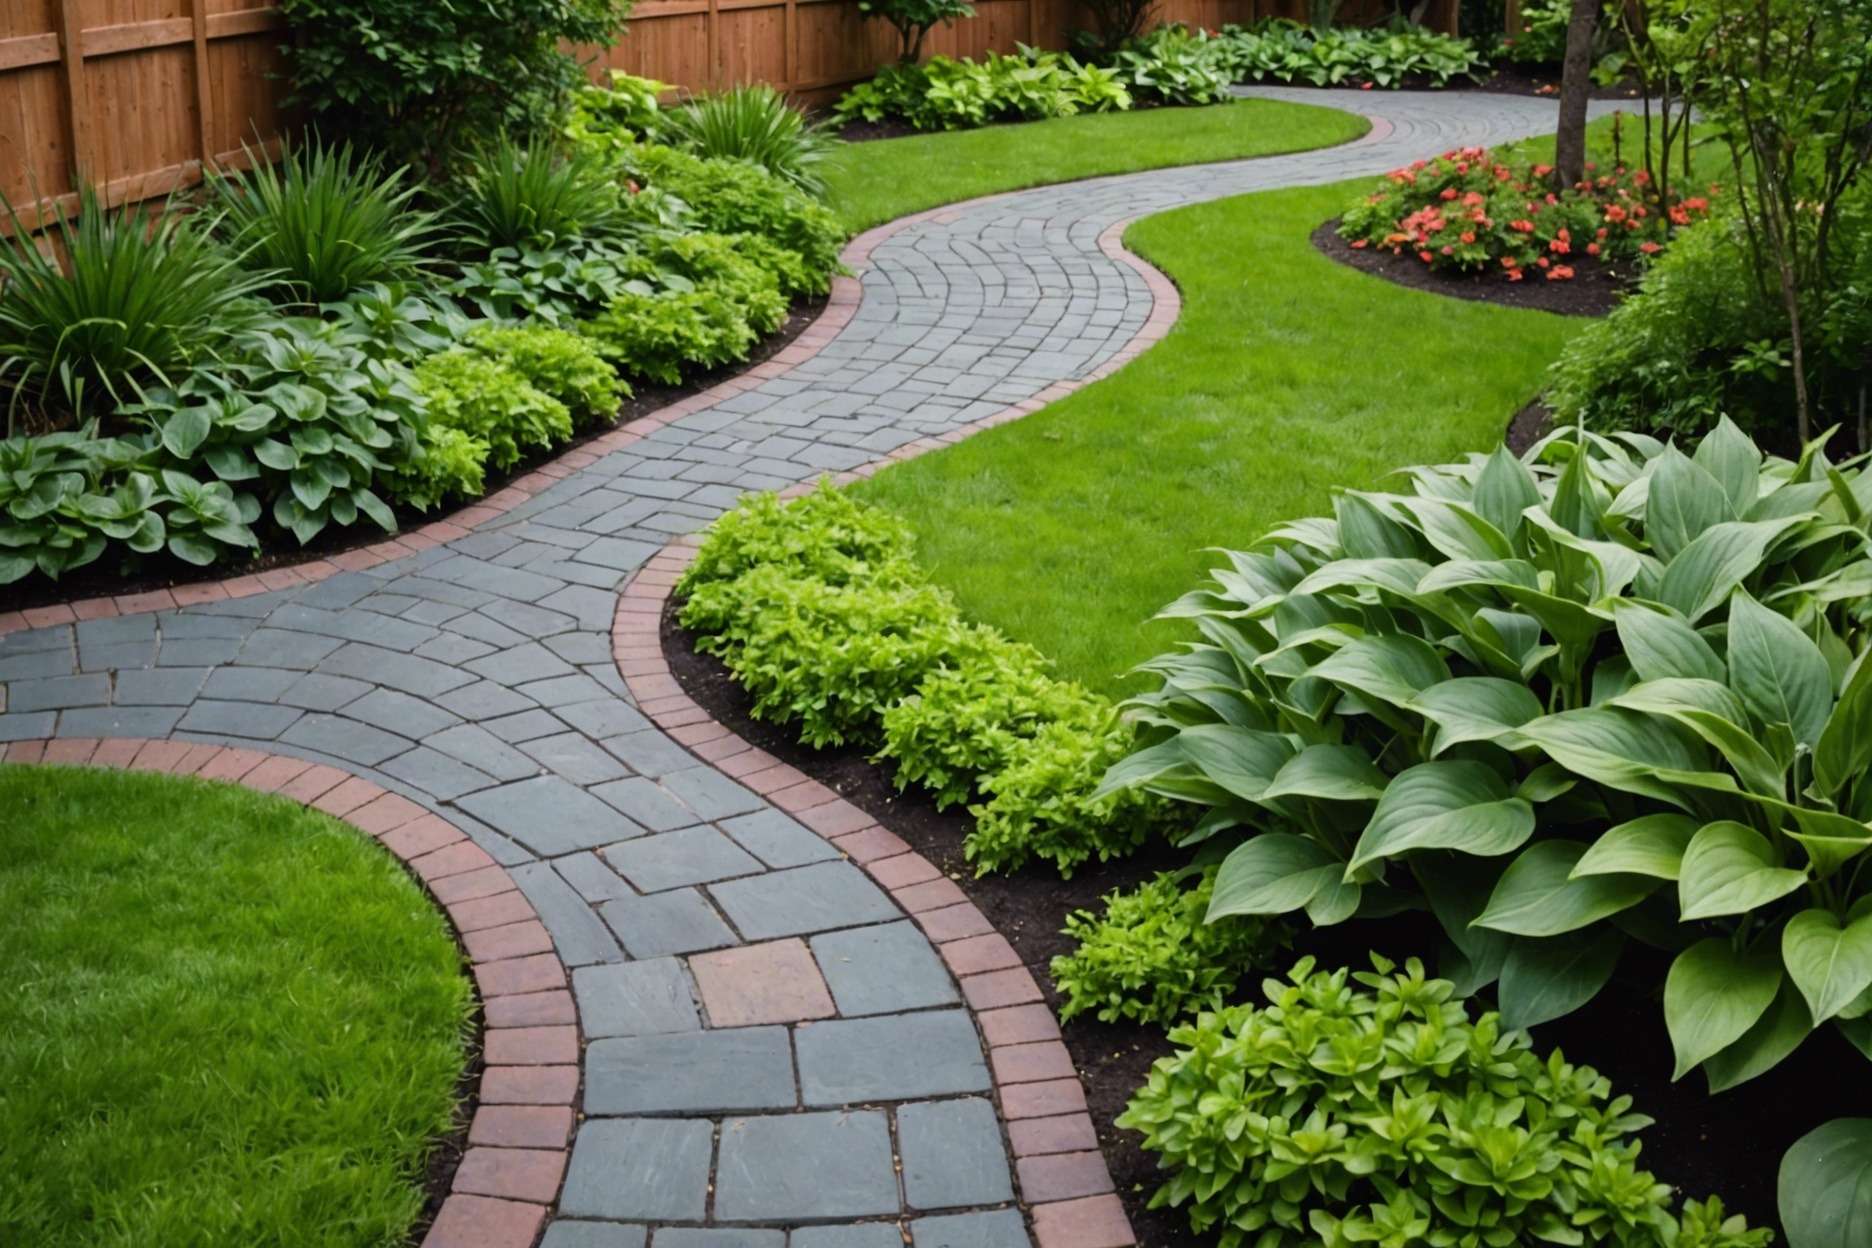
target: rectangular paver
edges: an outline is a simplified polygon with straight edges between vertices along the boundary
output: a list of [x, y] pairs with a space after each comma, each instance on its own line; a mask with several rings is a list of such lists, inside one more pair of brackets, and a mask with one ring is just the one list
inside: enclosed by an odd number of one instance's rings
[[809, 942], [843, 1016], [887, 1013], [957, 1003], [960, 998], [951, 976], [925, 935], [908, 920], [817, 935]]
[[591, 1115], [736, 1112], [790, 1108], [797, 1102], [787, 1030], [778, 1026], [598, 1040], [587, 1047], [584, 1109]]
[[810, 933], [898, 919], [901, 912], [885, 893], [851, 863], [840, 861], [814, 864], [715, 885], [710, 890], [737, 928], [749, 939], [758, 939]]
[[689, 982], [681, 963], [675, 958], [659, 958], [613, 965], [579, 967], [573, 973], [573, 988], [578, 1000], [580, 1019], [585, 1035], [591, 1039], [700, 1031], [701, 1022]]
[[706, 1211], [713, 1127], [706, 1121], [619, 1119], [586, 1121], [577, 1134], [559, 1208], [565, 1215], [634, 1220], [700, 1220]]
[[838, 1105], [987, 1091], [991, 1084], [975, 1027], [964, 1010], [944, 1010], [905, 1015], [819, 1022], [798, 1032], [797, 1043], [803, 1103], [813, 1106]]
[[723, 1123], [716, 1182], [715, 1213], [718, 1220], [773, 1222], [832, 1219], [897, 1212], [899, 1200], [887, 1122], [880, 1111], [803, 1114], [732, 1119]]

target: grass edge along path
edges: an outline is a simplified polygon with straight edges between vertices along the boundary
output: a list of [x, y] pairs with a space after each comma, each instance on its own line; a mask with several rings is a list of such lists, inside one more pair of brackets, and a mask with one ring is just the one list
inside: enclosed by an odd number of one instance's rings
[[1539, 392], [1546, 367], [1582, 322], [1407, 289], [1337, 264], [1311, 247], [1309, 233], [1371, 186], [1372, 178], [1329, 185], [1261, 192], [1170, 210], [1132, 225], [1126, 245], [1176, 280], [1184, 299], [1181, 316], [1166, 338], [1123, 370], [1018, 421], [991, 429], [945, 450], [893, 466], [852, 488], [904, 516], [918, 535], [919, 556], [936, 581], [954, 592], [965, 613], [1034, 645], [1057, 662], [1059, 673], [1108, 694], [1126, 690], [1123, 674], [1179, 635], [1152, 615], [1193, 585], [1214, 560], [1206, 548], [1246, 545], [1280, 520], [1328, 511], [1331, 487], [1371, 488], [1399, 466], [1447, 460], [1495, 445], [1512, 413]]
[[8, 854], [0, 866], [0, 996], [9, 1006], [0, 1037], [0, 1241], [45, 1247], [201, 1243], [280, 1243], [337, 1248], [401, 1244], [423, 1210], [429, 1148], [453, 1126], [473, 999], [458, 948], [443, 917], [398, 861], [354, 828], [287, 800], [193, 779], [59, 767], [0, 766]]
[[1366, 117], [1322, 106], [1261, 99], [1242, 99], [1201, 107], [1161, 107], [851, 143], [836, 150], [821, 167], [828, 185], [828, 200], [854, 233], [911, 213], [987, 195], [1113, 174], [1274, 155], [1334, 146], [1362, 137], [1372, 126]]

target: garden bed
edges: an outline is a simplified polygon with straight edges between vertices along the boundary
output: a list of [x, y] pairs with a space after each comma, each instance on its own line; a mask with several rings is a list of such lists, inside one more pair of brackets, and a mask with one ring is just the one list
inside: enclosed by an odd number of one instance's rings
[[[1712, 1098], [1698, 1073], [1672, 1083], [1672, 1048], [1652, 986], [1663, 983], [1669, 957], [1634, 945], [1613, 984], [1585, 1010], [1533, 1029], [1538, 1050], [1559, 1047], [1570, 1059], [1594, 1066], [1654, 1124], [1644, 1132], [1643, 1164], [1687, 1197], [1717, 1194], [1756, 1225], [1775, 1225], [1775, 1172], [1780, 1154], [1811, 1126], [1816, 1104], [1838, 1115], [1872, 1115], [1872, 1084], [1835, 1078], [1862, 1060], [1837, 1034], [1814, 1038], [1816, 1049], [1737, 1089]], [[793, 729], [750, 718], [750, 699], [717, 658], [695, 652], [693, 634], [676, 622], [680, 604], [672, 599], [661, 622], [664, 653], [685, 693], [737, 735], [837, 792], [905, 841], [957, 883], [1015, 949], [1057, 1011], [1060, 999], [1049, 972], [1050, 961], [1075, 947], [1062, 932], [1067, 917], [1079, 909], [1100, 910], [1100, 898], [1186, 864], [1188, 854], [1160, 844], [1126, 859], [1091, 864], [1064, 880], [1043, 864], [1011, 874], [976, 877], [961, 848], [973, 819], [961, 808], [939, 811], [922, 788], [899, 792], [888, 772], [860, 748], [814, 750], [799, 743]], [[1172, 1051], [1161, 1027], [1102, 1023], [1087, 1014], [1063, 1025], [1064, 1038], [1085, 1086], [1088, 1104], [1111, 1174], [1142, 1245], [1152, 1248], [1200, 1248], [1211, 1240], [1191, 1233], [1181, 1211], [1147, 1209], [1159, 1179], [1155, 1158], [1139, 1147], [1139, 1136], [1112, 1126], [1156, 1059]], [[1439, 932], [1427, 916], [1407, 916], [1296, 932], [1290, 958], [1312, 954], [1325, 966], [1363, 966], [1370, 950], [1399, 960], [1418, 955], [1435, 971]], [[1257, 976], [1250, 975], [1232, 1001], [1258, 999]], [[1272, 976], [1284, 972], [1285, 964], [1263, 968]]]
[[1537, 277], [1511, 282], [1493, 270], [1462, 274], [1434, 271], [1409, 254], [1397, 255], [1374, 248], [1356, 249], [1338, 234], [1338, 217], [1317, 227], [1311, 235], [1312, 245], [1329, 259], [1408, 288], [1456, 298], [1577, 317], [1604, 317], [1635, 286], [1636, 274], [1583, 256], [1571, 260], [1576, 276], [1566, 281], [1550, 281]]
[[637, 385], [634, 394], [621, 405], [614, 421], [580, 430], [571, 441], [529, 453], [508, 471], [488, 473], [485, 491], [475, 498], [447, 501], [425, 513], [401, 506], [393, 508], [400, 528], [389, 534], [373, 525], [331, 526], [303, 547], [266, 550], [251, 560], [200, 568], [165, 553], [145, 558], [135, 575], [120, 575], [105, 558], [54, 581], [38, 575], [5, 587], [9, 609], [24, 609], [94, 597], [145, 593], [203, 581], [220, 581], [295, 566], [394, 539], [402, 531], [449, 519], [463, 510], [484, 505], [487, 498], [540, 467], [676, 402], [705, 391], [764, 362], [788, 346], [816, 320], [828, 301], [824, 298], [795, 299], [784, 325], [755, 346], [746, 360], [701, 373], [680, 386]]

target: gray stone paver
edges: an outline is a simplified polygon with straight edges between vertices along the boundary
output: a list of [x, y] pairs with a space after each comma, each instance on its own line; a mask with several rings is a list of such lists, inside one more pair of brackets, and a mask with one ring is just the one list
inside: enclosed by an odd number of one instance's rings
[[790, 1222], [893, 1213], [901, 1208], [887, 1120], [881, 1111], [830, 1112], [729, 1119], [722, 1127], [715, 1199], [715, 1217], [724, 1222]]
[[[885, 1248], [907, 1223], [917, 1248], [1024, 1248], [1029, 1240], [1019, 1211], [1005, 1206], [926, 1216], [922, 1200], [965, 1199], [996, 1207], [1007, 1166], [999, 1137], [979, 1144], [982, 1173], [959, 1170], [943, 1141], [982, 1131], [978, 1096], [990, 1086], [978, 1036], [928, 945], [888, 897], [821, 838], [671, 740], [634, 707], [608, 656], [615, 590], [673, 535], [697, 530], [745, 490], [790, 485], [956, 428], [1096, 368], [1131, 341], [1152, 310], [1142, 277], [1098, 250], [1099, 235], [1121, 221], [1221, 196], [1370, 175], [1457, 145], [1494, 143], [1552, 129], [1553, 102], [1502, 96], [1264, 90], [1252, 94], [1343, 106], [1387, 119], [1367, 140], [1320, 152], [1092, 180], [959, 206], [885, 238], [862, 267], [863, 299], [851, 321], [816, 356], [581, 468], [463, 539], [371, 569], [258, 596], [0, 635], [0, 742], [46, 737], [163, 736], [261, 747], [348, 769], [446, 815], [515, 875], [572, 970], [587, 1039], [585, 1112], [549, 1248], [634, 1248], [782, 1242], [761, 1228], [827, 1220], [781, 1209], [782, 1179], [729, 1183], [749, 1203], [711, 1212], [707, 1184], [730, 1156], [772, 1166], [772, 1152], [728, 1148], [734, 1116], [811, 1109], [747, 1122], [896, 1121], [909, 1187], [826, 1218], [852, 1225], [795, 1228], [788, 1248]], [[799, 1026], [625, 1034], [691, 1024], [684, 954], [797, 934], [808, 937], [843, 1017]]]

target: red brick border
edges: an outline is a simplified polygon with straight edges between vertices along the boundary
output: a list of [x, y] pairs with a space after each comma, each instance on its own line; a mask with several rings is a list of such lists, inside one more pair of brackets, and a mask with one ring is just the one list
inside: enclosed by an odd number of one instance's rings
[[623, 590], [612, 632], [614, 656], [640, 708], [674, 739], [817, 832], [885, 888], [927, 935], [958, 982], [985, 1044], [1002, 1118], [1012, 1148], [1022, 1201], [1030, 1216], [1038, 1248], [1132, 1248], [1136, 1240], [1105, 1163], [1077, 1070], [1040, 988], [1013, 948], [955, 883], [909, 845], [829, 788], [743, 739], [713, 718], [677, 686], [660, 643], [660, 618], [675, 584], [696, 553], [699, 536], [681, 538], [654, 556]]
[[111, 738], [16, 741], [0, 751], [4, 763], [83, 766], [197, 776], [285, 797], [348, 822], [397, 857], [443, 908], [466, 953], [482, 1000], [484, 1070], [462, 1160], [421, 1248], [532, 1248], [544, 1229], [565, 1172], [579, 1102], [581, 1046], [577, 1015], [566, 972], [537, 914], [507, 872], [453, 824], [401, 796], [332, 766], [241, 748], [152, 739]]

